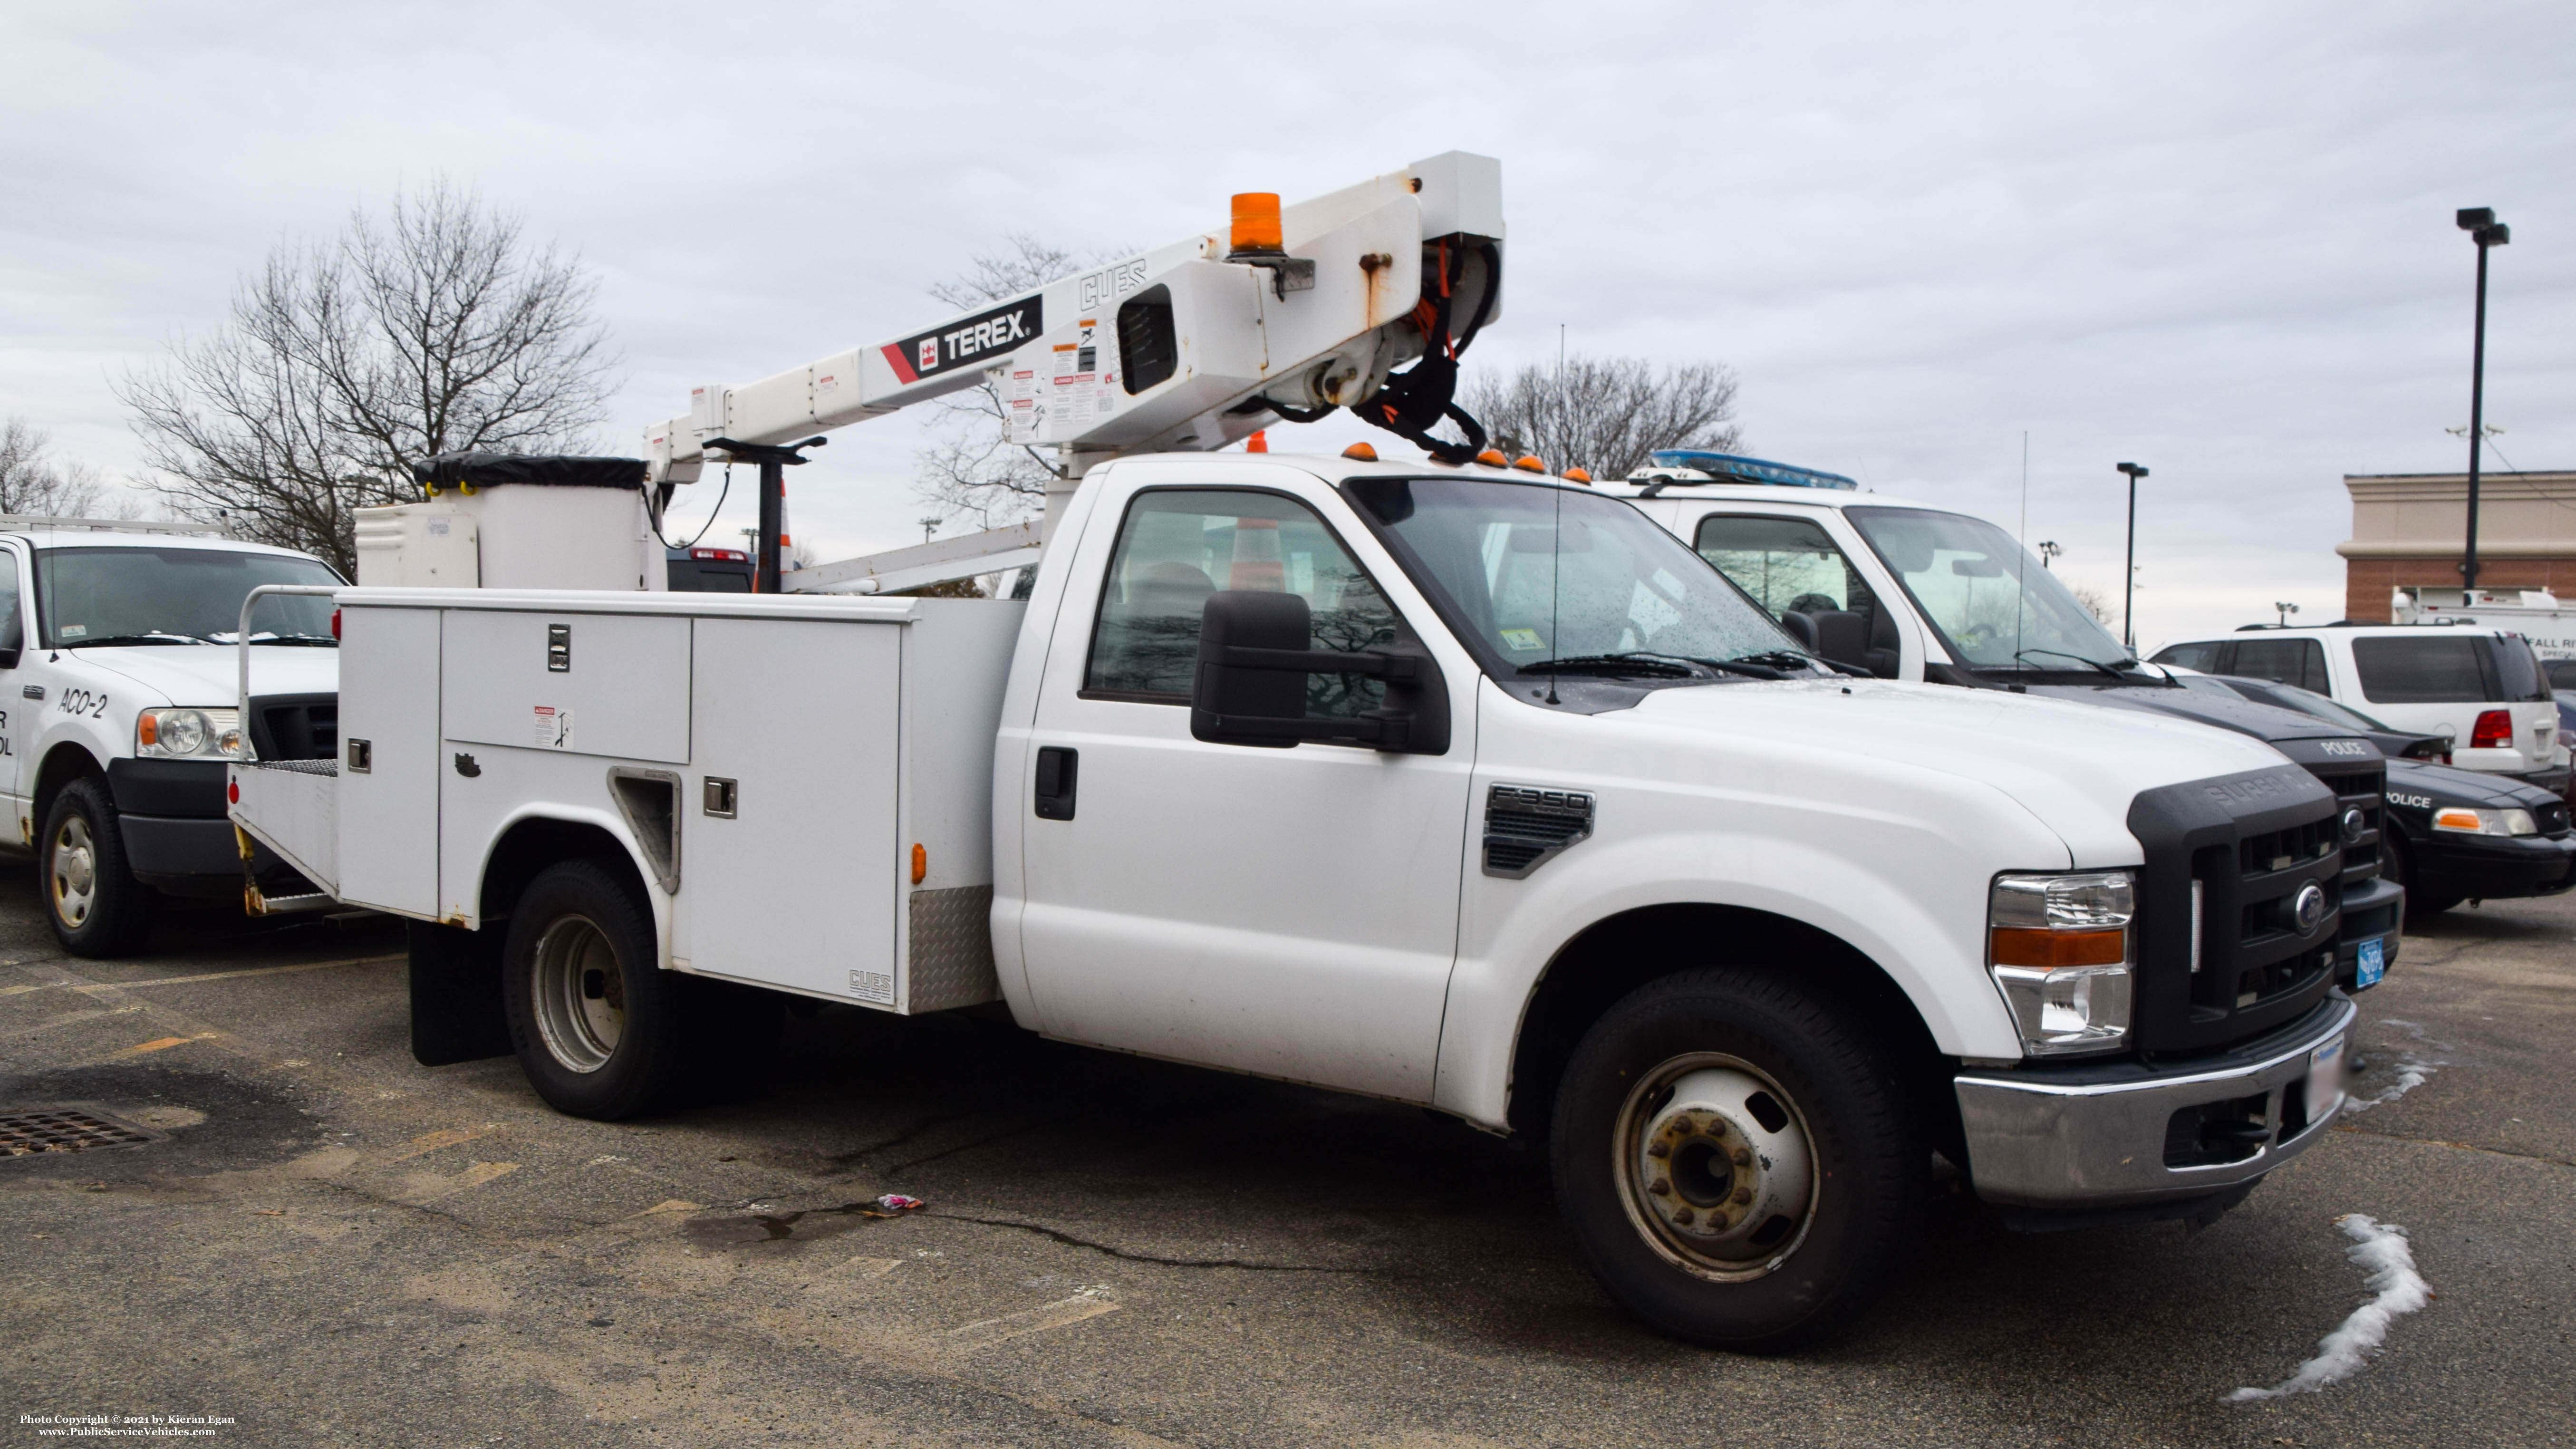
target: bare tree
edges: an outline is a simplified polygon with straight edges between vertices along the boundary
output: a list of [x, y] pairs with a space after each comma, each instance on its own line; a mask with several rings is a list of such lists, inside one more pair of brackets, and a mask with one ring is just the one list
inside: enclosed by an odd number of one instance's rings
[[1478, 374], [1468, 383], [1462, 405], [1488, 428], [1497, 446], [1508, 454], [1536, 454], [1554, 468], [1582, 467], [1598, 478], [1624, 478], [1655, 450], [1684, 447], [1730, 452], [1740, 444], [1741, 430], [1732, 423], [1738, 381], [1729, 367], [1705, 363], [1657, 368], [1641, 358], [1576, 356], [1558, 366], [1532, 365], [1505, 376]]
[[526, 241], [519, 217], [484, 206], [476, 195], [439, 180], [419, 195], [397, 195], [382, 222], [356, 211], [336, 241], [283, 246], [237, 288], [228, 324], [203, 341], [176, 340], [163, 367], [127, 376], [119, 387], [162, 491], [184, 515], [224, 513], [251, 538], [319, 553], [346, 572], [354, 568], [354, 509], [417, 498], [409, 465], [443, 452], [574, 450], [603, 415], [615, 365], [591, 312], [596, 285], [578, 260]]
[[2093, 584], [2066, 580], [2065, 584], [2068, 592], [2093, 619], [2107, 629], [2114, 628], [2115, 617], [2105, 590]]
[[110, 508], [118, 518], [133, 517], [134, 509], [128, 501], [106, 502], [109, 490], [96, 466], [76, 460], [57, 465], [46, 457], [52, 443], [48, 434], [16, 416], [0, 424], [0, 514], [66, 517], [100, 516]]
[[[987, 379], [974, 387], [937, 399], [941, 413], [931, 427], [931, 443], [916, 454], [916, 495], [945, 516], [971, 514], [985, 529], [1007, 525], [1037, 514], [1056, 469], [1033, 449], [1008, 442], [1008, 410], [1002, 395]], [[973, 257], [963, 275], [928, 288], [934, 299], [962, 312], [1021, 296], [1075, 269], [1075, 255], [1025, 234], [1011, 234], [1003, 251]]]

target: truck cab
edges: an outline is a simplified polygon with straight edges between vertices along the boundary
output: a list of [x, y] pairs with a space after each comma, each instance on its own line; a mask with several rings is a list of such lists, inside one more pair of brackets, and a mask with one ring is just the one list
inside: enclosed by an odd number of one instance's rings
[[[271, 854], [258, 851], [248, 874], [226, 812], [226, 765], [241, 755], [239, 613], [249, 590], [265, 584], [338, 585], [340, 576], [311, 555], [229, 539], [210, 526], [17, 518], [0, 525], [0, 775], [18, 848], [33, 856], [49, 925], [65, 949], [82, 956], [117, 955], [140, 942], [160, 897], [241, 898], [246, 883], [287, 899], [313, 891]], [[336, 646], [327, 599], [278, 600], [263, 608], [246, 648], [252, 692], [249, 732], [269, 759], [327, 759], [336, 751]]]
[[1427, 1105], [1488, 1131], [1549, 1142], [1560, 1200], [1588, 1262], [1619, 1302], [1665, 1331], [1706, 1344], [1781, 1345], [1844, 1322], [1907, 1250], [1935, 1147], [2017, 1225], [2216, 1215], [2323, 1136], [2341, 1100], [2340, 1054], [2355, 1008], [2335, 987], [2331, 898], [2346, 852], [2335, 795], [2263, 742], [2154, 714], [1832, 672], [1698, 556], [1623, 498], [1514, 470], [1232, 453], [1159, 453], [1095, 464], [1066, 501], [1027, 601], [413, 589], [346, 589], [345, 753], [334, 775], [243, 762], [234, 819], [343, 899], [412, 918], [415, 1049], [429, 1062], [514, 1051], [539, 1093], [565, 1112], [616, 1118], [670, 1104], [719, 1056], [737, 1062], [787, 995], [916, 1014], [1000, 1000], [1019, 1025], [1059, 1040]]
[[2337, 796], [2345, 869], [2335, 905], [2339, 934], [2337, 974], [2346, 987], [2361, 989], [2377, 982], [2399, 952], [2404, 890], [2379, 876], [2386, 765], [2371, 741], [2326, 720], [2184, 688], [2162, 670], [2142, 666], [2029, 551], [1993, 523], [1948, 507], [1864, 493], [1847, 477], [1782, 463], [1674, 449], [1652, 455], [1649, 465], [1607, 490], [1632, 500], [1727, 577], [1812, 653], [1881, 678], [2050, 697], [2186, 719], [2260, 739], [2306, 769]]

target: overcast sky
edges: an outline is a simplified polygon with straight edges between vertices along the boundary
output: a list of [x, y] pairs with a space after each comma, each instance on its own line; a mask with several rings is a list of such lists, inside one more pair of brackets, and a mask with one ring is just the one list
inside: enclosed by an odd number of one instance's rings
[[[10, 82], [0, 89], [0, 409], [52, 431], [62, 452], [125, 474], [138, 455], [109, 382], [220, 319], [236, 277], [282, 241], [337, 232], [349, 212], [437, 174], [468, 184], [587, 260], [627, 375], [601, 447], [631, 452], [642, 424], [683, 410], [692, 383], [747, 380], [939, 319], [926, 288], [1019, 230], [1077, 251], [1158, 244], [1223, 222], [1230, 192], [1317, 193], [1453, 147], [1501, 157], [1509, 228], [1507, 311], [1469, 360], [1503, 366], [1572, 350], [1735, 367], [1748, 452], [1848, 472], [1877, 491], [1960, 504], [2019, 529], [2028, 434], [2027, 537], [2062, 541], [2069, 575], [2117, 591], [2125, 458], [2153, 468], [2139, 505], [2142, 643], [2268, 618], [2274, 599], [2300, 601], [2310, 622], [2341, 614], [2347, 473], [2462, 468], [2474, 249], [2450, 220], [2456, 206], [2494, 205], [2516, 234], [2493, 265], [2488, 408], [2504, 458], [2525, 469], [2576, 466], [2576, 6], [2533, 4], [2048, 5], [881, 6], [0, 4]], [[795, 531], [830, 558], [920, 539], [910, 473], [918, 425], [901, 416], [844, 430], [791, 484]], [[1345, 420], [1273, 433], [1273, 446], [1339, 445], [1365, 430]]]

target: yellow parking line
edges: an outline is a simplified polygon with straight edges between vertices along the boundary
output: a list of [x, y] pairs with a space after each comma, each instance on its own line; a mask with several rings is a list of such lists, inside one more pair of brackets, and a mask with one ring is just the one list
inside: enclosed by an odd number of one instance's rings
[[177, 984], [185, 984], [326, 969], [363, 964], [377, 964], [408, 959], [398, 954], [262, 968], [254, 968], [125, 982], [56, 982], [0, 987], [0, 998], [53, 989], [71, 989], [84, 992], [107, 990], [130, 990]]

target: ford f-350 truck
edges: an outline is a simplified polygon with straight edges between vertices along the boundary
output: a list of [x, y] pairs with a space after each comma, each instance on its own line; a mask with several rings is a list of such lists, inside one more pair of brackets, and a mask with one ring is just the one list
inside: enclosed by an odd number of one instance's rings
[[757, 1049], [791, 996], [918, 1014], [1000, 1000], [1018, 1025], [1055, 1039], [1426, 1105], [1493, 1132], [1547, 1142], [1562, 1211], [1613, 1298], [1662, 1331], [1715, 1346], [1781, 1345], [1842, 1323], [1904, 1259], [1937, 1150], [2022, 1227], [2219, 1213], [2324, 1136], [2342, 1101], [2341, 1054], [2355, 1010], [2333, 982], [2342, 807], [2317, 778], [2257, 741], [2172, 717], [1829, 672], [1694, 552], [1627, 501], [1521, 470], [1235, 453], [1169, 453], [1097, 463], [1064, 499], [1028, 600], [343, 588], [339, 758], [234, 764], [235, 822], [339, 899], [411, 920], [415, 1048], [430, 1063], [509, 1050], [557, 1109], [612, 1120], [675, 1104], [715, 1057]]

